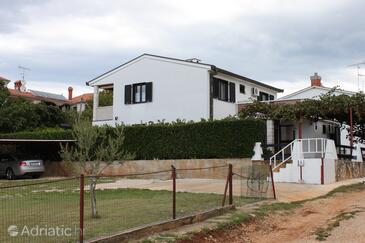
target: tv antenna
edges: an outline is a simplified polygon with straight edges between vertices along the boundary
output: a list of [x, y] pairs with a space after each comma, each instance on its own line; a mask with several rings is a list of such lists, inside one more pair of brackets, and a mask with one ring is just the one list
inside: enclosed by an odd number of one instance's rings
[[22, 66], [19, 65], [18, 67], [21, 71], [21, 73], [20, 73], [22, 76], [22, 81], [25, 82], [25, 73], [26, 71], [30, 71], [32, 70], [26, 67]]
[[[360, 91], [360, 78], [361, 76], [365, 76], [365, 75], [361, 74], [360, 71], [361, 65], [365, 65], [365, 61], [357, 63], [353, 64], [347, 66], [350, 67], [356, 67], [357, 69], [357, 79], [358, 87], [358, 91]], [[364, 83], [363, 81], [362, 88], [363, 93], [364, 91]]]

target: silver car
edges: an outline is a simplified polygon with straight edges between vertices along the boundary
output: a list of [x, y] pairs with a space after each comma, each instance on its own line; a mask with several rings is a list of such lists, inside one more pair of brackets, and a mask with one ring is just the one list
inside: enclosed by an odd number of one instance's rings
[[21, 176], [30, 176], [33, 178], [38, 178], [42, 175], [45, 170], [43, 161], [41, 160], [25, 160], [19, 159], [14, 156], [6, 154], [0, 154], [0, 176], [4, 176], [8, 179], [11, 180]]

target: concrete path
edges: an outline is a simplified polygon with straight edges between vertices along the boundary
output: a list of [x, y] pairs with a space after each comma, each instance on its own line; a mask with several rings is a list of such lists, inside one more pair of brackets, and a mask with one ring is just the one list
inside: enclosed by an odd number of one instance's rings
[[[278, 201], [285, 202], [299, 201], [313, 198], [324, 195], [336, 188], [340, 186], [363, 182], [365, 178], [359, 178], [355, 179], [347, 180], [326, 185], [317, 185], [293, 183], [275, 183], [276, 193]], [[99, 189], [135, 188], [139, 189], [162, 190], [172, 190], [172, 180], [146, 179], [121, 179], [111, 183], [101, 183], [96, 186]], [[177, 179], [177, 191], [183, 192], [206, 193], [212, 193], [223, 194], [226, 181], [222, 179]], [[239, 196], [241, 193], [241, 180], [233, 180], [233, 194]]]

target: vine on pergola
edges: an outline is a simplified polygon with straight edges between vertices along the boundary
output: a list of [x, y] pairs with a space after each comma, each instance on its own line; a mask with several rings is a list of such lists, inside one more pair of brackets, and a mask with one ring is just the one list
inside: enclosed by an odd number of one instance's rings
[[293, 103], [265, 102], [253, 101], [253, 103], [247, 104], [243, 110], [239, 113], [239, 117], [244, 118], [257, 118], [284, 121], [294, 121], [302, 119], [306, 119], [316, 123], [319, 120], [329, 120], [340, 123], [342, 125], [349, 125], [349, 114], [350, 106], [352, 109], [353, 124], [354, 130], [354, 135], [359, 137], [361, 140], [365, 138], [365, 97], [364, 93], [360, 92], [350, 96], [342, 94], [340, 95], [335, 95], [336, 87], [327, 93], [318, 97], [318, 99], [306, 99], [300, 102]]

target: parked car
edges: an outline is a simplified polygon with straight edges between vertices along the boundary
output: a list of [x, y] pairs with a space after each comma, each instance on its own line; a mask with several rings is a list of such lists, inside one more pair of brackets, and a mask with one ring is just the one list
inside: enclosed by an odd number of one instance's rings
[[17, 178], [15, 177], [26, 176], [30, 176], [33, 178], [38, 178], [42, 175], [45, 170], [43, 161], [38, 159], [34, 160], [26, 159], [20, 159], [12, 155], [6, 154], [0, 154], [0, 176], [4, 176], [9, 180]]

